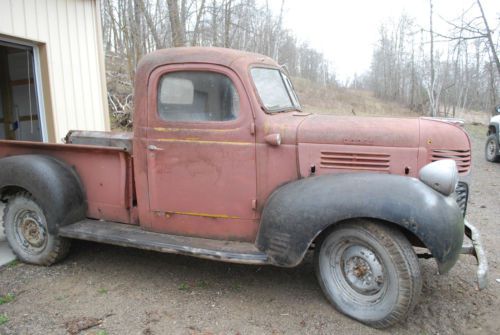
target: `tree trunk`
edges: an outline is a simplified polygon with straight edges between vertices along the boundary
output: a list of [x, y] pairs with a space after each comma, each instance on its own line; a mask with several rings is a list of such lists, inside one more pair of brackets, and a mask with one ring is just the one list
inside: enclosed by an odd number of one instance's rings
[[172, 39], [172, 43], [174, 47], [180, 47], [185, 46], [185, 32], [181, 22], [179, 10], [178, 0], [167, 0], [167, 4], [168, 6], [170, 23], [171, 27]]
[[144, 0], [135, 0], [138, 2], [140, 9], [146, 20], [146, 22], [157, 47], [155, 48], [160, 49], [165, 47], [165, 46], [157, 32], [156, 25], [151, 16], [149, 11], [145, 6]]
[[198, 11], [197, 14], [196, 20], [193, 31], [193, 35], [191, 43], [192, 47], [193, 46], [197, 45], [197, 43], [199, 32], [199, 26], [204, 12], [205, 4], [205, 0], [202, 0]]
[[500, 75], [500, 61], [498, 55], [496, 51], [495, 45], [492, 38], [492, 34], [485, 16], [483, 8], [481, 4], [480, 0], [477, 0], [477, 3], [481, 12], [481, 15], [486, 29], [486, 33], [488, 41], [492, 56], [496, 65], [497, 70], [499, 77]]
[[430, 113], [432, 117], [436, 117], [436, 104], [435, 100], [436, 96], [435, 89], [435, 80], [434, 57], [434, 44], [433, 21], [433, 7], [432, 0], [429, 0], [430, 6], [430, 77], [431, 75], [430, 82]]

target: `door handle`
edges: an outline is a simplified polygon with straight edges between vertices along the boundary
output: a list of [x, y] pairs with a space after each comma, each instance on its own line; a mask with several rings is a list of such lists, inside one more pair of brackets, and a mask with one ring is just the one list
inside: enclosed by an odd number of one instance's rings
[[153, 151], [162, 151], [165, 150], [154, 145], [148, 145], [147, 148], [148, 150]]

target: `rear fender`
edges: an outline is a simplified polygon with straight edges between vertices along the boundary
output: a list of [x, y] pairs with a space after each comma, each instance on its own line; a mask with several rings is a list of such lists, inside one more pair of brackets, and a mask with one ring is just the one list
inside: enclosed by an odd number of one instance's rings
[[446, 197], [427, 186], [417, 179], [408, 177], [370, 173], [335, 174], [306, 178], [285, 185], [276, 190], [269, 198], [264, 209], [257, 241], [257, 245], [261, 251], [267, 253], [272, 263], [281, 266], [291, 267], [300, 263], [309, 247], [316, 237], [331, 226], [342, 221], [355, 218], [371, 218], [393, 223], [416, 235], [436, 259], [441, 273], [447, 272], [457, 260], [462, 246], [464, 231], [464, 223], [460, 210], [453, 197]]
[[74, 223], [85, 218], [87, 207], [82, 185], [78, 176], [74, 170], [66, 164], [52, 157], [39, 155], [20, 155], [0, 159], [0, 196], [3, 198], [10, 195], [9, 192], [15, 191], [20, 189], [29, 192], [44, 211], [47, 219], [49, 232], [53, 233], [57, 233], [59, 227]]

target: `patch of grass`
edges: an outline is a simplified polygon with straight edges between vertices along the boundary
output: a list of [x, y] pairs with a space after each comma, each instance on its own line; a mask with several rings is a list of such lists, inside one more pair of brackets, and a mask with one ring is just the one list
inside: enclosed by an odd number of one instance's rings
[[7, 264], [8, 269], [9, 268], [13, 268], [20, 264], [18, 260], [16, 259]]
[[231, 288], [232, 290], [237, 292], [241, 291], [242, 287], [241, 288], [241, 284], [237, 283], [233, 283], [231, 286]]
[[201, 280], [197, 282], [197, 286], [198, 288], [202, 288], [203, 289], [208, 288], [208, 286], [209, 286], [207, 282], [203, 280]]
[[0, 326], [5, 324], [9, 321], [8, 317], [4, 314], [0, 314]]
[[97, 331], [96, 335], [108, 335], [108, 332], [105, 330], [101, 330]]
[[181, 283], [178, 288], [178, 289], [182, 291], [186, 291], [190, 290], [190, 288], [189, 284], [185, 283]]
[[108, 292], [108, 290], [104, 288], [100, 288], [98, 291], [99, 294], [107, 294]]
[[7, 295], [1, 296], [0, 297], [0, 305], [2, 305], [13, 301], [15, 298], [14, 294], [10, 293], [5, 294]]

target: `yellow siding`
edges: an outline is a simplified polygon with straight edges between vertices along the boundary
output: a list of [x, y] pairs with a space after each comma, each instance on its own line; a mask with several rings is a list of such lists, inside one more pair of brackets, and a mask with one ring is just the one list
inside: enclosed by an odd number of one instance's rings
[[46, 47], [52, 114], [54, 118], [55, 138], [59, 141], [71, 129], [94, 130], [109, 130], [109, 120], [104, 75], [104, 63], [102, 46], [99, 11], [99, 0], [0, 0], [0, 40], [4, 36], [20, 39], [30, 40]]

